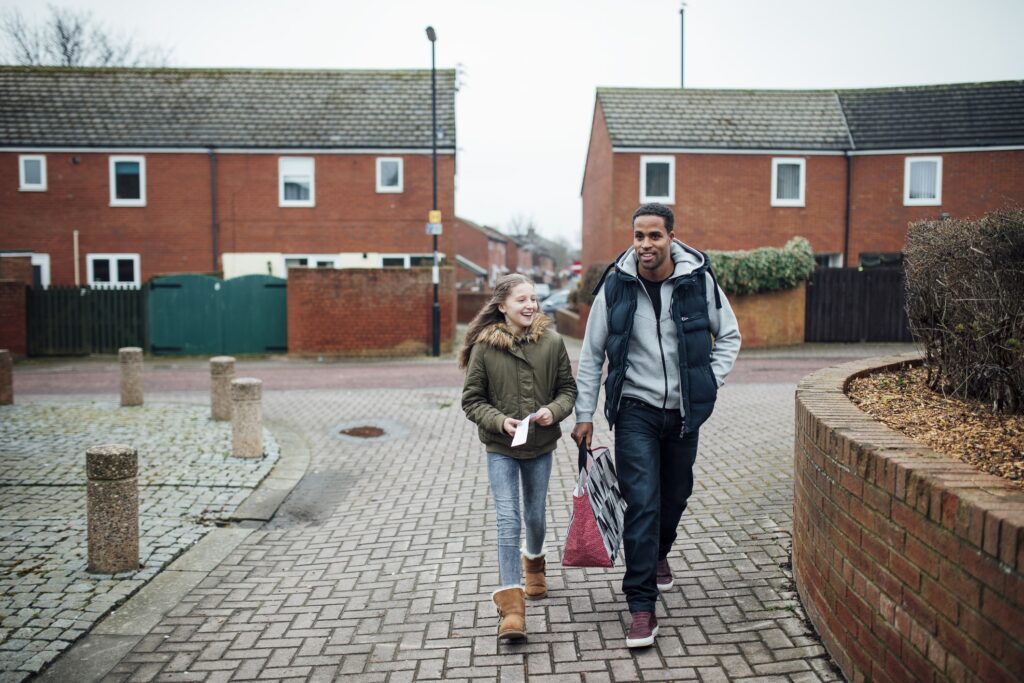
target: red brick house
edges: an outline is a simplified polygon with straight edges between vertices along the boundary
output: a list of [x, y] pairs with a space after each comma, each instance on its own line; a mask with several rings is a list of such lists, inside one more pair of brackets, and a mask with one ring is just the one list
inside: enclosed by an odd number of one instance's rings
[[809, 238], [821, 264], [833, 266], [875, 262], [902, 250], [909, 221], [945, 216], [978, 216], [986, 211], [1024, 203], [1024, 81], [999, 82], [858, 90], [776, 91], [598, 88], [582, 191], [582, 260], [585, 265], [609, 261], [629, 244], [630, 217], [640, 202], [657, 201], [671, 205], [676, 213], [676, 235], [699, 248], [729, 250], [781, 245], [796, 234]]
[[[188, 272], [217, 272], [229, 277], [257, 272], [285, 276], [290, 265], [349, 267], [407, 267], [432, 263], [432, 241], [424, 229], [432, 202], [431, 71], [342, 71], [0, 67], [0, 253], [30, 254], [36, 270], [36, 281], [45, 284], [138, 285], [155, 275]], [[455, 133], [455, 72], [441, 69], [437, 75], [438, 206], [449, 226], [454, 219]], [[454, 255], [455, 231], [448, 228], [439, 239], [439, 252]]]
[[455, 238], [457, 289], [464, 291], [490, 291], [498, 277], [508, 272], [507, 261], [507, 246], [510, 240], [498, 230], [466, 219], [456, 217], [454, 222]]

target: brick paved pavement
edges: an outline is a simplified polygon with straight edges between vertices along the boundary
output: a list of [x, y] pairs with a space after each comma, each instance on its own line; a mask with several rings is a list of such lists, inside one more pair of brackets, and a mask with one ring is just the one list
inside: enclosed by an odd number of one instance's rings
[[[671, 559], [679, 586], [659, 601], [660, 633], [656, 647], [638, 653], [623, 647], [628, 614], [619, 590], [621, 571], [563, 569], [557, 562], [568, 516], [575, 455], [567, 435], [558, 447], [549, 503], [550, 596], [528, 606], [529, 643], [499, 646], [494, 637], [496, 618], [488, 596], [496, 585], [494, 517], [489, 505], [482, 447], [459, 409], [456, 387], [425, 388], [446, 370], [428, 367], [424, 373], [386, 363], [377, 368], [399, 389], [354, 388], [266, 393], [265, 415], [302, 434], [314, 457], [305, 477], [270, 524], [250, 533], [144, 633], [133, 649], [106, 669], [109, 681], [346, 680], [359, 681], [454, 680], [609, 681], [615, 680], [792, 681], [840, 681], [813, 635], [808, 633], [787, 569], [790, 526], [793, 388], [806, 369], [836, 362], [837, 356], [744, 355], [702, 437], [697, 487]], [[341, 426], [381, 425], [390, 438], [359, 442], [336, 433]], [[302, 368], [280, 369], [282, 380], [301, 386]], [[875, 355], [875, 350], [846, 350], [838, 356]], [[339, 380], [350, 376], [348, 366], [335, 365]], [[610, 444], [610, 435], [598, 429], [597, 441]], [[358, 375], [374, 369], [357, 365]]]
[[[278, 456], [278, 447], [271, 433], [265, 433], [267, 458], [242, 461], [226, 457], [230, 450], [230, 423], [211, 423], [206, 405], [155, 404], [123, 410], [115, 402], [93, 401], [57, 402], [19, 396], [17, 405], [0, 407], [0, 681], [19, 681], [49, 663], [108, 612], [152, 578], [177, 555], [203, 537], [214, 523], [228, 518], [272, 468]], [[87, 573], [85, 498], [85, 450], [93, 445], [128, 442], [139, 450], [140, 520], [140, 570], [110, 576]]]
[[[564, 569], [552, 561], [550, 597], [528, 610], [529, 643], [521, 646], [498, 646], [489, 594], [496, 584], [494, 519], [486, 496], [486, 473], [479, 443], [458, 406], [458, 390], [365, 390], [268, 395], [266, 413], [304, 432], [315, 456], [310, 471], [273, 522], [252, 535], [156, 626], [110, 673], [108, 680], [331, 680], [340, 675], [351, 681], [456, 680], [758, 680], [803, 681], [836, 680], [819, 645], [807, 632], [786, 570], [791, 498], [792, 386], [747, 383], [724, 390], [720, 410], [704, 432], [696, 495], [671, 562], [682, 586], [661, 600], [661, 631], [656, 648], [636, 654], [623, 646], [628, 614], [619, 592], [621, 571]], [[559, 446], [550, 499], [550, 545], [559, 550], [568, 516], [574, 454], [567, 436]], [[407, 427], [407, 437], [355, 445], [332, 433], [340, 419], [372, 421], [383, 414]]]

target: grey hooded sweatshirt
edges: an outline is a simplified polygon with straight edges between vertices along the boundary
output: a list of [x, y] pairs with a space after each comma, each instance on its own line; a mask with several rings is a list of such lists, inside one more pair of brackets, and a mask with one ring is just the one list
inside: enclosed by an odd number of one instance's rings
[[[649, 405], [682, 411], [677, 332], [671, 313], [672, 280], [689, 274], [704, 264], [704, 257], [697, 251], [674, 239], [670, 252], [675, 267], [673, 273], [661, 286], [661, 344], [652, 303], [643, 287], [638, 287], [638, 300], [628, 351], [628, 367], [621, 394], [641, 400]], [[598, 399], [607, 337], [607, 306], [602, 288], [592, 304], [578, 367], [577, 381], [578, 393], [575, 409], [577, 422], [592, 422]], [[723, 291], [718, 290], [722, 308], [716, 307], [714, 279], [706, 273], [707, 307], [711, 332], [715, 340], [711, 356], [711, 367], [718, 385], [722, 386], [733, 366], [741, 346], [741, 338], [735, 315]], [[620, 270], [634, 277], [638, 275], [635, 249], [630, 249], [616, 263]]]

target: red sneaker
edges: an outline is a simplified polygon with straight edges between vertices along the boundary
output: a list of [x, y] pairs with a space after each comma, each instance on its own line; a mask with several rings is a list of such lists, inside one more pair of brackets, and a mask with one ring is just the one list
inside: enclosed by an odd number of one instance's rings
[[656, 571], [656, 580], [659, 591], [663, 592], [671, 589], [674, 585], [674, 579], [667, 558], [658, 561]]
[[647, 647], [653, 645], [656, 636], [658, 632], [658, 626], [656, 617], [653, 611], [640, 611], [636, 612], [632, 612], [632, 623], [626, 638], [626, 644], [628, 648], [632, 648]]

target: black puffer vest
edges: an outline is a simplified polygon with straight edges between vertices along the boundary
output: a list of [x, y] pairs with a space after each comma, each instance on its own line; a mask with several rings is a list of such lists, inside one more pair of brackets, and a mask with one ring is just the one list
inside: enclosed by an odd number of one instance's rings
[[[706, 274], [711, 266], [707, 254], [703, 254], [705, 263], [692, 273], [672, 279], [671, 314], [677, 330], [680, 385], [684, 432], [694, 432], [711, 416], [717, 396], [718, 385], [711, 368], [711, 354], [713, 346], [706, 295]], [[637, 302], [642, 286], [636, 277], [613, 266], [605, 275], [603, 281], [604, 293], [608, 311], [608, 334], [606, 344], [608, 363], [608, 373], [605, 385], [605, 415], [610, 425], [614, 426], [621, 398], [622, 387], [629, 364], [628, 352]], [[716, 286], [715, 297], [717, 305], [721, 307]]]

